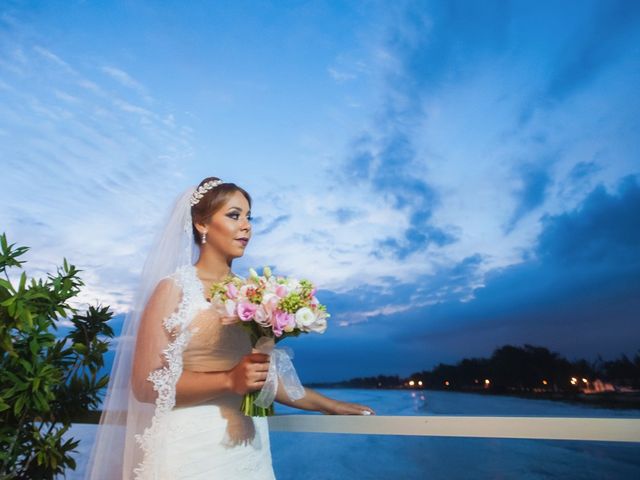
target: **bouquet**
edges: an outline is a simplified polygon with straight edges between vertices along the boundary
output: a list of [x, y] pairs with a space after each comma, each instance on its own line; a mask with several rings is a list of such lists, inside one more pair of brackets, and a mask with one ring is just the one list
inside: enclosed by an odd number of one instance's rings
[[241, 409], [246, 416], [269, 416], [274, 414], [273, 404], [279, 376], [281, 377], [286, 391], [292, 400], [304, 397], [304, 391], [291, 362], [291, 353], [283, 349], [274, 349], [274, 345], [285, 338], [311, 332], [322, 333], [326, 330], [328, 314], [324, 305], [320, 304], [315, 295], [316, 289], [310, 281], [273, 275], [269, 267], [264, 267], [262, 276], [251, 268], [249, 277], [246, 281], [236, 277], [229, 277], [211, 287], [212, 304], [216, 305], [226, 317], [225, 323], [238, 323], [249, 333], [253, 347], [263, 353], [272, 354], [267, 380], [260, 392], [245, 393]]

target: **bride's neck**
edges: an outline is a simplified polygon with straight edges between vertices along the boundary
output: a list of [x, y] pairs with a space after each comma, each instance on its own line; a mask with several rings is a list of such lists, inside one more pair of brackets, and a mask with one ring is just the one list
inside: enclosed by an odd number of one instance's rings
[[198, 260], [195, 265], [198, 270], [200, 276], [203, 280], [218, 281], [223, 279], [231, 273], [231, 266], [232, 260], [216, 254], [209, 249], [202, 249]]

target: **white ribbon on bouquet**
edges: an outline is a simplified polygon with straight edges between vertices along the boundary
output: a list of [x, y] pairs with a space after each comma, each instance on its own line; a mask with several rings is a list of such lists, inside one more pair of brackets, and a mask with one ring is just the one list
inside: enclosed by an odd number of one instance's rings
[[260, 407], [267, 408], [272, 404], [275, 398], [279, 381], [281, 381], [284, 389], [291, 400], [299, 400], [305, 396], [305, 391], [302, 385], [291, 361], [294, 355], [292, 350], [288, 347], [276, 348], [274, 339], [270, 337], [260, 337], [256, 343], [255, 349], [260, 353], [268, 354], [271, 358], [267, 377], [263, 386], [259, 394], [254, 400], [254, 404]]

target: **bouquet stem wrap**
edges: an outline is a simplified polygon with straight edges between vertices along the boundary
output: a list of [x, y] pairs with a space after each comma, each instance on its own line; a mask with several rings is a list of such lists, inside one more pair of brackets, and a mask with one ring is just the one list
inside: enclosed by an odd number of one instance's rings
[[291, 361], [293, 354], [292, 350], [288, 348], [275, 348], [274, 338], [262, 336], [258, 339], [254, 348], [256, 352], [267, 354], [271, 356], [268, 374], [265, 383], [260, 392], [254, 392], [244, 395], [242, 409], [246, 416], [268, 416], [273, 415], [273, 404], [278, 388], [278, 384], [282, 381], [282, 386], [291, 400], [299, 400], [305, 396], [305, 391]]

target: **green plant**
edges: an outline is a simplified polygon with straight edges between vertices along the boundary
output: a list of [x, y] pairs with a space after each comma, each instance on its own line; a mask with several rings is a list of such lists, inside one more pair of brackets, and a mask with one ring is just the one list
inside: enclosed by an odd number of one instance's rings
[[[25, 261], [19, 259], [29, 248], [7, 244], [6, 234], [1, 234], [0, 240], [0, 284], [0, 479], [51, 479], [68, 468], [75, 469], [75, 461], [70, 454], [80, 442], [65, 435], [74, 419], [98, 407], [101, 391], [108, 383], [108, 376], [98, 373], [104, 364], [104, 355], [108, 348], [108, 339], [114, 336], [108, 322], [113, 315], [107, 307], [90, 307], [83, 315], [68, 303], [78, 294], [83, 283], [78, 276], [79, 271], [64, 258], [63, 267], [58, 267], [55, 275], [48, 274], [46, 279], [28, 279], [23, 270], [14, 285], [8, 273], [9, 269], [21, 269]], [[64, 336], [59, 330], [61, 319], [71, 323], [71, 327]]]

